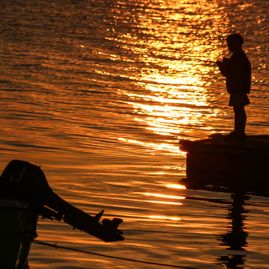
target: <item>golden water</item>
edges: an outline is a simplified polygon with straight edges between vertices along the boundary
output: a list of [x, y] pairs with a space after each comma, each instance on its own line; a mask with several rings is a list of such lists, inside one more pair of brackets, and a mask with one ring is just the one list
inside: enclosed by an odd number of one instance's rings
[[[22, 159], [41, 164], [51, 186], [60, 196], [93, 215], [104, 208], [107, 217], [120, 217], [124, 219], [122, 226], [126, 240], [118, 243], [105, 244], [90, 236], [56, 221], [40, 220], [38, 228], [38, 239], [62, 245], [116, 256], [197, 268], [269, 268], [268, 231], [269, 199], [250, 195], [243, 206], [245, 210], [236, 217], [243, 222], [239, 236], [248, 233], [243, 249], [233, 251], [223, 238], [232, 231], [232, 201], [229, 193], [186, 189], [181, 181], [185, 176], [185, 154], [178, 149], [178, 140], [184, 138], [197, 139], [206, 137], [213, 132], [229, 132], [232, 128], [233, 114], [227, 104], [228, 96], [225, 91], [224, 81], [216, 67], [215, 61], [227, 54], [225, 39], [228, 34], [235, 31], [240, 32], [245, 38], [245, 49], [252, 64], [253, 71], [252, 80], [251, 105], [247, 107], [248, 119], [247, 132], [251, 134], [269, 133], [268, 70], [268, 50], [269, 36], [268, 29], [269, 3], [265, 0], [202, 1], [178, 0], [103, 1], [99, 0], [45, 1], [16, 1], [0, 0], [0, 90], [1, 170], [12, 159]], [[121, 262], [106, 258], [33, 245], [30, 256], [31, 268], [73, 269], [92, 268], [154, 268], [150, 265]]]

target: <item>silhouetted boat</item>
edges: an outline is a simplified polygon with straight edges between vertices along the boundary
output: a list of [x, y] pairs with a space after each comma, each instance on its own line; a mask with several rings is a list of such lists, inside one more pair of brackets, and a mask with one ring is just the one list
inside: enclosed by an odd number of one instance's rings
[[215, 134], [206, 139], [193, 141], [189, 140], [182, 140], [179, 142], [181, 150], [187, 152], [186, 169], [187, 178], [185, 183], [194, 188], [201, 186], [222, 187], [237, 190], [241, 190], [253, 192], [264, 192], [269, 191], [269, 135], [251, 135], [242, 140], [237, 140], [221, 134]]
[[29, 206], [25, 203], [20, 202], [16, 200], [6, 200], [2, 199], [0, 202], [0, 212], [1, 216], [0, 229], [0, 262], [1, 268], [10, 269], [23, 269], [28, 268], [27, 263], [27, 259], [30, 249], [33, 238], [36, 236], [36, 218], [32, 216], [32, 212], [33, 211], [29, 210]]
[[103, 241], [110, 242], [124, 240], [122, 233], [118, 228], [123, 219], [117, 218], [109, 219], [103, 218], [103, 210], [96, 215], [92, 216], [65, 201], [60, 197], [51, 189], [43, 172], [40, 167], [25, 161], [17, 160], [12, 160], [5, 168], [0, 178], [0, 214], [1, 218], [0, 227], [0, 269], [29, 269], [27, 260], [32, 241], [36, 236], [37, 220], [39, 216], [53, 220], [62, 221]]

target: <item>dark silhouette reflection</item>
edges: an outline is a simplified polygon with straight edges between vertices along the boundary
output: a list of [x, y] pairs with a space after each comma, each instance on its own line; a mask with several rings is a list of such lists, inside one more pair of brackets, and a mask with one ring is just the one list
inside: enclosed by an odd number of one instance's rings
[[243, 193], [235, 193], [231, 195], [232, 201], [231, 207], [229, 209], [228, 219], [231, 219], [230, 230], [221, 237], [222, 245], [227, 246], [229, 250], [233, 250], [238, 251], [238, 254], [225, 255], [220, 257], [219, 260], [225, 264], [226, 268], [233, 269], [240, 268], [244, 268], [245, 258], [243, 251], [245, 251], [244, 247], [247, 245], [247, 239], [248, 233], [244, 229], [244, 223], [245, 217], [244, 213], [247, 213], [244, 208], [245, 201], [250, 197]]

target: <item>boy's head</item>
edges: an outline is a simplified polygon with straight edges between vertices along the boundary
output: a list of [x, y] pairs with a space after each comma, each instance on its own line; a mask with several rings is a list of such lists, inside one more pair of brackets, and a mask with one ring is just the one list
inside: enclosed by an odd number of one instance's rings
[[227, 41], [228, 48], [231, 52], [235, 52], [239, 50], [241, 50], [242, 46], [244, 42], [243, 38], [240, 34], [234, 33], [236, 34], [231, 34], [227, 37], [226, 41]]

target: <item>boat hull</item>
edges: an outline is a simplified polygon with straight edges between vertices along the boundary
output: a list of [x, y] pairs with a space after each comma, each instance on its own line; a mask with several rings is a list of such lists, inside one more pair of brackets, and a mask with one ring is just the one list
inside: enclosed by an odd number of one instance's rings
[[33, 237], [35, 236], [36, 224], [33, 220], [31, 212], [25, 203], [20, 202], [15, 200], [0, 200], [0, 212], [1, 216], [0, 229], [0, 268], [11, 269], [28, 269], [28, 264], [27, 260], [29, 253]]

